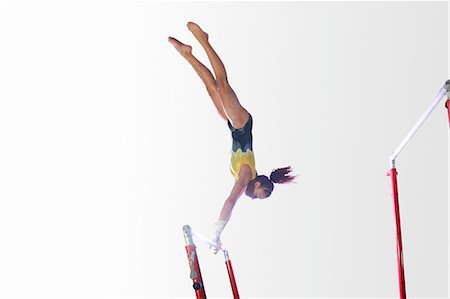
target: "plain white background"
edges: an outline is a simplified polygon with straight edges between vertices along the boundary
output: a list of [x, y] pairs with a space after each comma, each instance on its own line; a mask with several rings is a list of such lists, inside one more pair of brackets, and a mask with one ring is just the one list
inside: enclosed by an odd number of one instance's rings
[[[206, 66], [210, 65], [202, 48], [186, 28], [187, 21], [197, 21], [210, 35], [210, 41], [225, 63], [231, 84], [242, 103], [254, 116], [254, 148], [258, 173], [268, 174], [273, 168], [291, 165], [299, 176], [297, 185], [276, 186], [273, 195], [264, 202], [241, 198], [221, 239], [229, 248], [242, 298], [398, 298], [394, 213], [388, 176], [388, 157], [429, 104], [448, 77], [447, 2], [199, 2], [167, 3], [125, 2], [45, 3], [1, 3], [0, 13], [0, 298], [194, 298], [181, 229], [185, 223], [208, 235], [234, 182], [228, 170], [231, 138], [226, 124], [220, 119], [202, 83], [188, 63], [166, 42], [169, 34], [193, 46], [193, 52]], [[407, 292], [410, 298], [446, 298], [448, 286], [448, 134], [446, 111], [442, 103], [397, 160], [403, 232]], [[197, 245], [207, 293], [210, 298], [232, 297], [222, 255], [215, 256], [201, 243]]]

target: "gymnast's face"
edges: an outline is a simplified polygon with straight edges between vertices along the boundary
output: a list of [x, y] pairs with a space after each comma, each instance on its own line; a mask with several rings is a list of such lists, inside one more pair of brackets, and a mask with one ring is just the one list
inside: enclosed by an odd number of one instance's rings
[[263, 187], [262, 187], [260, 182], [256, 182], [255, 185], [253, 194], [254, 196], [254, 198], [263, 199], [269, 197], [270, 193], [268, 190]]

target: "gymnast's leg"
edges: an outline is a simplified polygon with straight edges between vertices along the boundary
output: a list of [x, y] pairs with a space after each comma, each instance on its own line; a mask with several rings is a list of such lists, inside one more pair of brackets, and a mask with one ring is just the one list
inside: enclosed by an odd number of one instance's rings
[[228, 120], [227, 115], [224, 109], [220, 96], [217, 84], [210, 70], [200, 62], [197, 58], [193, 56], [192, 51], [192, 47], [184, 44], [172, 37], [169, 37], [169, 41], [175, 48], [191, 65], [202, 80], [205, 85], [207, 90], [215, 105], [218, 112], [222, 118], [226, 121]]
[[232, 122], [235, 128], [242, 128], [248, 120], [249, 114], [241, 105], [235, 93], [229, 84], [226, 71], [223, 63], [209, 42], [209, 35], [201, 29], [198, 25], [192, 22], [188, 22], [187, 27], [189, 29], [204, 48], [210, 61], [214, 71], [217, 85], [222, 103], [227, 115]]

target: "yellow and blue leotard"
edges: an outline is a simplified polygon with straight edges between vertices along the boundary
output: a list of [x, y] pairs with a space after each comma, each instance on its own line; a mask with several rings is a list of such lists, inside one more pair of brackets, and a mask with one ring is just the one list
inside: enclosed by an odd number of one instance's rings
[[232, 145], [231, 158], [231, 162], [230, 171], [236, 182], [238, 180], [241, 167], [245, 164], [249, 166], [251, 170], [252, 174], [251, 180], [252, 179], [256, 178], [257, 174], [255, 166], [255, 160], [253, 151], [252, 146], [252, 127], [253, 123], [252, 116], [249, 114], [248, 120], [244, 127], [237, 129], [232, 126], [228, 119], [228, 126], [231, 130], [233, 143]]

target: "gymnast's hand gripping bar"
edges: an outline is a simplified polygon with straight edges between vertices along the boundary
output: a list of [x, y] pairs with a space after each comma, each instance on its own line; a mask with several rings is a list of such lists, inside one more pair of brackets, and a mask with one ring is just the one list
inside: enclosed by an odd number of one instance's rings
[[[212, 247], [216, 247], [218, 245], [211, 240], [197, 232], [191, 229], [191, 232], [192, 236], [204, 242], [208, 245]], [[226, 249], [223, 244], [220, 244], [220, 246], [218, 249], [224, 252], [226, 251]]]
[[396, 230], [397, 263], [398, 267], [398, 275], [400, 299], [406, 299], [406, 288], [404, 270], [403, 250], [401, 229], [399, 201], [398, 196], [398, 192], [397, 171], [395, 167], [395, 160], [400, 152], [421, 126], [445, 95], [447, 95], [446, 107], [448, 111], [449, 127], [450, 125], [450, 80], [447, 80], [437, 96], [433, 101], [429, 107], [417, 122], [400, 144], [390, 157], [391, 168], [387, 175], [391, 177], [392, 195], [394, 203]]
[[[193, 238], [194, 237], [202, 241], [211, 246], [216, 247], [217, 245], [209, 239], [198, 233], [192, 230], [188, 224], [183, 227], [183, 231], [186, 244], [186, 249], [190, 270], [190, 277], [193, 281], [193, 286], [197, 299], [206, 299], [206, 295], [202, 278], [195, 245]], [[240, 299], [231, 262], [228, 252], [224, 246], [220, 243], [220, 250], [224, 252], [225, 261], [234, 299]]]

